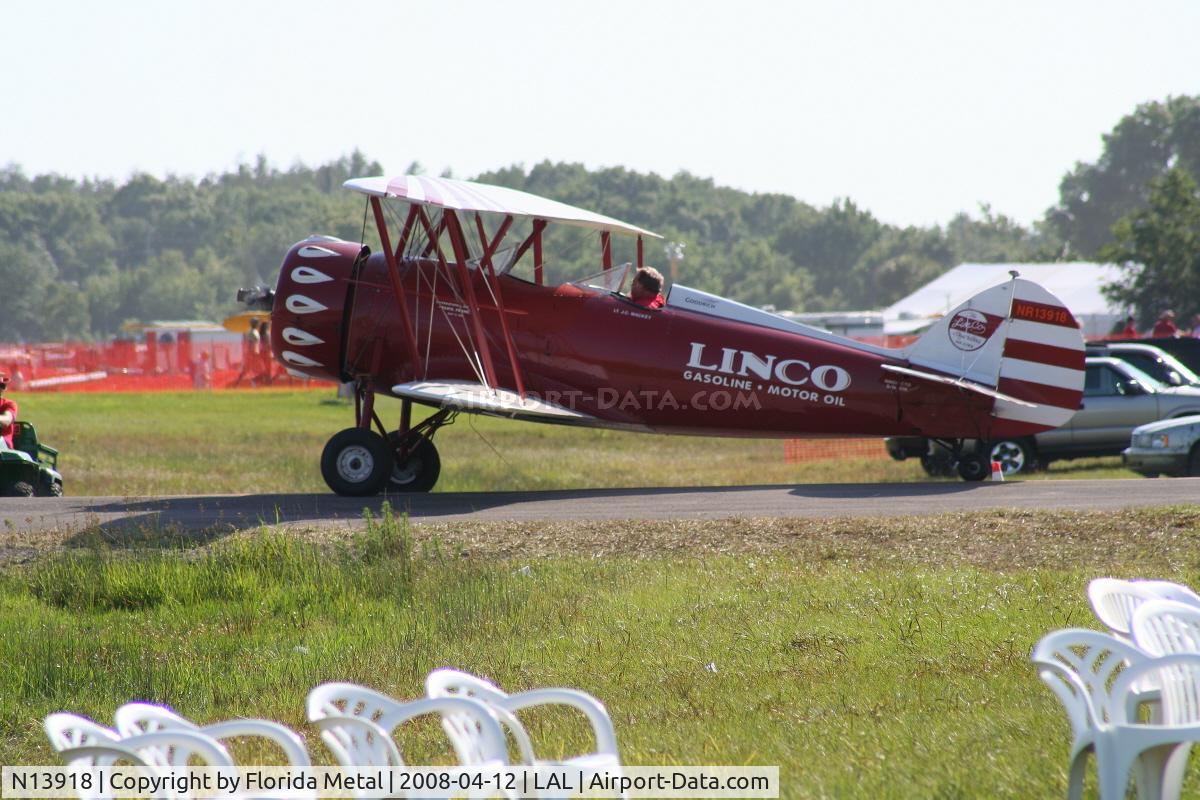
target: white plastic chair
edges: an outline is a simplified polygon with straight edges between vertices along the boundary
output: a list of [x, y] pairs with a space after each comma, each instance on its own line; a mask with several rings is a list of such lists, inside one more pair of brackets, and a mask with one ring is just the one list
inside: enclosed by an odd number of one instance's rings
[[[307, 700], [307, 714], [310, 721], [320, 723], [324, 720], [348, 719], [371, 722], [388, 737], [393, 747], [384, 749], [387, 757], [403, 765], [402, 756], [392, 737], [399, 726], [412, 719], [431, 714], [441, 715], [443, 721], [453, 718], [457, 735], [448, 732], [457, 757], [462, 765], [508, 765], [507, 746], [503, 731], [493, 711], [483, 703], [465, 698], [444, 697], [403, 702], [369, 688], [349, 683], [334, 682], [318, 686], [309, 693]], [[347, 737], [364, 736], [374, 729], [360, 727], [347, 733]], [[321, 724], [322, 738], [329, 744], [325, 732], [336, 729], [336, 723]], [[460, 746], [467, 739], [470, 732], [470, 747]], [[375, 764], [352, 764], [356, 766], [375, 766]]]
[[132, 702], [119, 707], [115, 714], [116, 730], [123, 737], [132, 736], [164, 730], [183, 730], [199, 732], [218, 740], [240, 737], [260, 738], [272, 743], [282, 751], [290, 766], [311, 766], [311, 761], [300, 736], [285, 726], [272, 721], [257, 719], [236, 719], [201, 726], [179, 715], [168, 707], [142, 702]]
[[[199, 763], [206, 766], [233, 769], [233, 762], [225, 748], [212, 738], [193, 731], [178, 730], [160, 731], [122, 739], [110, 738], [102, 733], [74, 723], [68, 717], [90, 722], [84, 718], [68, 714], [54, 714], [47, 718], [44, 725], [53, 746], [66, 765], [84, 767], [129, 764], [153, 769], [157, 767], [183, 767]], [[81, 800], [101, 800], [112, 795], [95, 793], [79, 788], [76, 793]], [[170, 800], [171, 794], [165, 790], [151, 796], [165, 800]]]
[[1114, 578], [1096, 578], [1089, 583], [1087, 593], [1090, 604], [1096, 616], [1114, 635], [1127, 641], [1131, 641], [1131, 625], [1134, 612], [1138, 606], [1145, 602], [1161, 599], [1161, 596], [1142, 583]]
[[[482, 701], [490, 706], [517, 743], [522, 763], [531, 766], [566, 766], [581, 770], [585, 773], [603, 771], [619, 773], [621, 763], [613, 724], [604, 705], [597, 699], [581, 691], [565, 688], [548, 688], [532, 690], [509, 695], [488, 681], [466, 672], [445, 668], [432, 671], [426, 679], [426, 692], [431, 697], [466, 697]], [[542, 759], [538, 757], [526, 730], [518, 718], [518, 712], [537, 706], [564, 706], [583, 713], [589, 722], [596, 745], [594, 751], [561, 760]], [[447, 717], [443, 724], [452, 739], [464, 734], [470, 736], [471, 729]], [[464, 741], [461, 746], [468, 747], [470, 742]]]
[[370, 719], [337, 715], [316, 719], [313, 724], [319, 729], [321, 738], [334, 756], [338, 764], [345, 766], [369, 766], [404, 767], [403, 759], [395, 743], [387, 731]]
[[1149, 679], [1161, 687], [1162, 707], [1162, 724], [1144, 724], [1126, 715], [1121, 707], [1112, 724], [1112, 745], [1109, 749], [1102, 779], [1112, 785], [1127, 780], [1130, 767], [1136, 761], [1139, 767], [1139, 796], [1143, 798], [1165, 798], [1175, 800], [1180, 796], [1186, 761], [1192, 744], [1200, 741], [1200, 652], [1187, 652], [1154, 657], [1131, 667], [1120, 675], [1113, 687], [1114, 698], [1136, 691], [1137, 686]]
[[49, 739], [52, 748], [60, 754], [66, 750], [117, 742], [121, 737], [116, 731], [101, 725], [88, 718], [67, 712], [59, 712], [47, 716], [43, 723], [43, 728]]
[[1140, 606], [1133, 615], [1132, 630], [1134, 643], [1145, 652], [1154, 656], [1159, 656], [1180, 653], [1200, 653], [1200, 606], [1165, 599], [1148, 602]]
[[[1068, 797], [1074, 800], [1081, 798], [1088, 751], [1095, 753], [1102, 800], [1124, 797], [1132, 758], [1126, 758], [1131, 748], [1123, 733], [1127, 720], [1138, 720], [1138, 706], [1157, 697], [1157, 693], [1140, 691], [1137, 685], [1126, 681], [1119, 693], [1115, 687], [1131, 671], [1150, 661], [1150, 657], [1128, 642], [1098, 631], [1082, 629], [1065, 629], [1046, 635], [1035, 647], [1030, 659], [1039, 667], [1039, 676], [1054, 692], [1065, 709], [1072, 730], [1068, 790]], [[1139, 794], [1144, 797], [1155, 796], [1162, 774], [1162, 759], [1137, 759]]]
[[[1200, 604], [1163, 599], [1148, 602], [1139, 606], [1133, 617], [1132, 632], [1135, 645], [1152, 656], [1163, 656], [1182, 653], [1200, 653]], [[1171, 754], [1163, 775], [1163, 797], [1179, 797], [1187, 761], [1191, 744], [1182, 744]], [[1162, 721], [1170, 725], [1172, 718], [1178, 719], [1179, 700], [1175, 689], [1163, 686], [1163, 708]], [[1178, 583], [1168, 586], [1179, 587]]]
[[1143, 580], [1139, 579], [1132, 582], [1141, 587], [1147, 588], [1163, 599], [1175, 601], [1191, 605], [1200, 606], [1200, 595], [1187, 586], [1176, 582], [1160, 580]]

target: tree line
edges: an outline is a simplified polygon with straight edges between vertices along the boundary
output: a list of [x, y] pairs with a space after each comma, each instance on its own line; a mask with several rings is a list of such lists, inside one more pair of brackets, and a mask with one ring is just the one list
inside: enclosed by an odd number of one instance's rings
[[[1102, 156], [1094, 163], [1077, 163], [1061, 180], [1059, 202], [1029, 228], [985, 207], [930, 228], [888, 225], [848, 198], [818, 208], [786, 195], [741, 192], [684, 172], [668, 178], [617, 168], [589, 170], [577, 164], [543, 162], [530, 168], [514, 166], [480, 175], [474, 179], [521, 189], [629, 221], [687, 244], [681, 277], [690, 285], [752, 304], [807, 311], [879, 308], [888, 305], [962, 261], [1108, 260], [1127, 266], [1124, 281], [1108, 290], [1115, 301], [1135, 311], [1145, 325], [1167, 305], [1186, 316], [1200, 311], [1200, 97], [1180, 97], [1141, 105], [1105, 136]], [[340, 188], [346, 178], [384, 173], [381, 165], [356, 152], [328, 164], [277, 169], [260, 156], [255, 164], [198, 179], [137, 174], [122, 183], [47, 175], [28, 177], [14, 164], [0, 170], [0, 284], [6, 288], [1, 341], [27, 341], [103, 337], [117, 333], [124, 322], [157, 319], [218, 319], [237, 310], [233, 294], [239, 286], [273, 282], [284, 251], [310, 232], [373, 243], [361, 195]], [[555, 265], [559, 275], [583, 275], [595, 265], [595, 250], [562, 256]], [[647, 261], [665, 267], [665, 256], [650, 242]]]

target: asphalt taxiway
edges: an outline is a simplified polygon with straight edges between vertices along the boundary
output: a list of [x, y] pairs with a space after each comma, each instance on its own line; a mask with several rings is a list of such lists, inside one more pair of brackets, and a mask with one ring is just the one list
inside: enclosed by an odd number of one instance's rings
[[662, 519], [710, 519], [736, 517], [837, 517], [919, 515], [999, 509], [1097, 511], [1200, 503], [1200, 478], [1169, 479], [1018, 481], [973, 483], [825, 484], [718, 487], [675, 487], [517, 492], [402, 494], [350, 499], [329, 494], [278, 494], [182, 496], [143, 498], [129, 497], [0, 498], [0, 542], [8, 534], [167, 527], [185, 531], [246, 529], [263, 525], [361, 526], [366, 509], [377, 516], [385, 500], [398, 512], [406, 512], [413, 522]]

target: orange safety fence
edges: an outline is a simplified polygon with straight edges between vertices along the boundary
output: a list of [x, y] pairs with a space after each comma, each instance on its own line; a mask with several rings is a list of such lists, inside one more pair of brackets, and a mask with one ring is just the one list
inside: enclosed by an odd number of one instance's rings
[[879, 459], [891, 458], [887, 452], [882, 438], [842, 438], [838, 439], [784, 439], [784, 462], [793, 464], [819, 460], [858, 458]]
[[143, 340], [122, 339], [103, 343], [65, 342], [26, 344], [0, 344], [0, 369], [8, 373], [11, 390], [23, 392], [147, 392], [198, 389], [251, 388], [269, 385], [292, 386], [321, 385], [325, 382], [293, 377], [267, 353], [245, 353], [241, 336], [183, 331], [164, 333], [148, 332]]

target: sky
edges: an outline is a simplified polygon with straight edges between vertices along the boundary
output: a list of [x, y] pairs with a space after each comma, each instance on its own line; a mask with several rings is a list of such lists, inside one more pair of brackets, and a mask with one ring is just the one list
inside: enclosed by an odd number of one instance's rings
[[1078, 162], [1093, 162], [1102, 154], [1102, 136], [1141, 103], [1200, 92], [1200, 2], [1087, 0], [738, 2], [628, 0], [534, 2], [237, 0], [55, 1], [0, 0], [0, 164], [18, 164], [26, 173], [125, 179], [136, 172], [200, 177], [264, 157], [274, 166], [317, 165], [358, 150], [396, 174], [416, 160], [430, 172], [466, 177], [501, 167], [562, 161], [672, 175], [682, 170], [744, 191], [785, 193], [820, 207], [847, 197], [885, 222], [902, 225], [942, 225], [961, 211], [978, 217], [981, 204], [1028, 225], [1057, 201], [1059, 181]]

